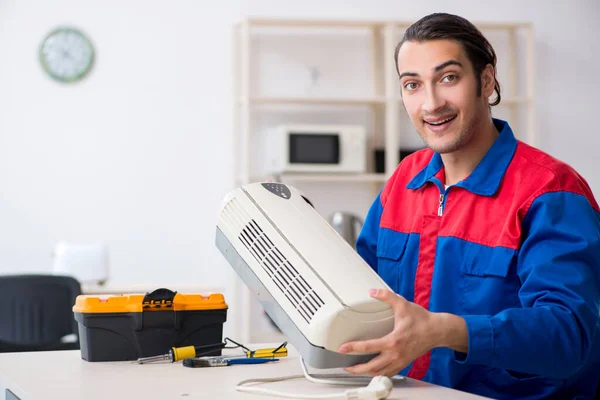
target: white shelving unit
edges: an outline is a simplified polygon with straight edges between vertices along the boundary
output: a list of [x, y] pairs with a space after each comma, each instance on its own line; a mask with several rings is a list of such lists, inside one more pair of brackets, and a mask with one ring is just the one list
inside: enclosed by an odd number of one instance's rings
[[[286, 109], [329, 108], [366, 111], [371, 116], [367, 128], [370, 133], [367, 147], [372, 150], [377, 142], [385, 151], [384, 173], [375, 173], [372, 160], [368, 157], [370, 169], [366, 174], [287, 174], [279, 177], [282, 181], [302, 184], [323, 182], [345, 184], [369, 183], [378, 191], [400, 162], [398, 149], [406, 148], [407, 137], [416, 135], [403, 109], [394, 57], [394, 49], [405, 31], [414, 21], [385, 21], [301, 20], [250, 18], [236, 24], [233, 29], [234, 91], [234, 134], [235, 184], [239, 185], [270, 178], [259, 174], [253, 159], [254, 144], [260, 128], [253, 124], [255, 115], [265, 107], [282, 107]], [[364, 36], [369, 48], [364, 54], [369, 71], [353, 82], [368, 82], [369, 89], [357, 95], [339, 92], [300, 94], [263, 93], [257, 90], [261, 64], [255, 61], [261, 57], [261, 46], [256, 45], [255, 36], [285, 34], [289, 30], [314, 39], [314, 35], [341, 35], [355, 31]], [[481, 23], [475, 24], [493, 44], [498, 57], [498, 76], [502, 86], [501, 117], [510, 121], [519, 139], [535, 145], [534, 72], [534, 39], [533, 26], [529, 23]], [[253, 314], [251, 297], [241, 282], [237, 280], [235, 307], [240, 307], [235, 329], [241, 333], [240, 339], [249, 342], [277, 340], [277, 337], [266, 337], [260, 329], [253, 329], [257, 316]], [[294, 78], [285, 71], [285, 60], [275, 59], [282, 62], [281, 71], [264, 77], [265, 81], [285, 76], [292, 83]], [[302, 56], [294, 54], [294, 63]], [[336, 56], [332, 54], [330, 59], [337, 61]], [[320, 51], [320, 43], [313, 51]]]

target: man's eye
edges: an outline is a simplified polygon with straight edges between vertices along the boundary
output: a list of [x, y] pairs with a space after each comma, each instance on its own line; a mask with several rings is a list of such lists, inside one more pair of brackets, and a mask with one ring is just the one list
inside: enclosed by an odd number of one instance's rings
[[411, 90], [415, 90], [417, 88], [417, 84], [413, 82], [408, 82], [410, 83], [406, 83], [404, 86], [405, 89], [410, 91]]
[[456, 80], [456, 75], [446, 75], [443, 79], [443, 81], [447, 82], [451, 82]]

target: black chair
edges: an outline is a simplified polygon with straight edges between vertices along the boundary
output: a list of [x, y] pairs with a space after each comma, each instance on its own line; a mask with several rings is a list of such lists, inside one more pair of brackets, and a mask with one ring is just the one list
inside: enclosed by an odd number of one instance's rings
[[[81, 287], [78, 281], [72, 277], [51, 275], [6, 275], [0, 277], [0, 352], [48, 351], [53, 350], [79, 349], [78, 330], [72, 309], [77, 296], [81, 294]], [[65, 342], [61, 339], [70, 335], [76, 340]]]

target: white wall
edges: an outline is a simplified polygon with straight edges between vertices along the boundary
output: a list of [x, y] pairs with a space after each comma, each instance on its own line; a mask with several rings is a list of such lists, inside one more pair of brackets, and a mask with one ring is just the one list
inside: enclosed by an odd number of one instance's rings
[[[221, 281], [224, 275], [215, 270], [223, 267], [221, 258], [214, 248], [214, 223], [219, 201], [232, 184], [229, 155], [231, 122], [230, 26], [240, 8], [228, 11], [224, 5], [207, 8], [194, 1], [170, 3], [153, 1], [113, 2], [43, 1], [4, 1], [0, 6], [0, 142], [0, 272], [39, 271], [49, 270], [53, 246], [62, 239], [80, 242], [103, 240], [109, 244], [112, 258], [112, 279], [116, 282], [156, 283]], [[56, 25], [66, 23], [78, 26], [89, 34], [97, 50], [97, 62], [90, 76], [78, 85], [61, 86], [45, 76], [36, 60], [38, 46], [43, 36]]]
[[[318, 0], [292, 1], [270, 0], [207, 2], [189, 0], [151, 1], [0, 0], [0, 273], [50, 270], [52, 248], [61, 239], [83, 242], [102, 240], [110, 244], [113, 282], [167, 285], [181, 282], [227, 286], [230, 270], [214, 246], [214, 224], [220, 200], [233, 184], [232, 160], [230, 155], [232, 122], [231, 25], [245, 15], [257, 16], [412, 20], [434, 11], [450, 11], [478, 21], [532, 21], [536, 28], [536, 104], [540, 147], [572, 164], [587, 178], [596, 194], [600, 196], [600, 175], [595, 167], [600, 140], [596, 122], [598, 84], [597, 67], [600, 63], [599, 32], [599, 6], [596, 0], [555, 1], [550, 8], [547, 0], [508, 0], [493, 3], [477, 1]], [[55, 26], [71, 22], [89, 34], [97, 50], [97, 62], [90, 76], [78, 85], [62, 86], [45, 77], [36, 58], [41, 38]], [[336, 199], [320, 187], [313, 192], [326, 211], [337, 208]], [[343, 204], [364, 212], [370, 195], [357, 204]]]

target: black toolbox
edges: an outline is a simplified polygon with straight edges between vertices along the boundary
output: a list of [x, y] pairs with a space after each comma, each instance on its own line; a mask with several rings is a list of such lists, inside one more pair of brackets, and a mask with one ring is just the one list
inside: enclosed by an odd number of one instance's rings
[[[168, 289], [158, 289], [151, 293], [141, 294], [98, 296], [82, 295], [77, 297], [73, 310], [78, 324], [82, 359], [89, 361], [125, 361], [168, 353], [170, 347], [199, 346], [223, 343], [223, 325], [226, 320], [227, 305], [222, 294], [212, 293], [208, 295], [176, 293]], [[219, 348], [205, 355], [221, 355]]]

